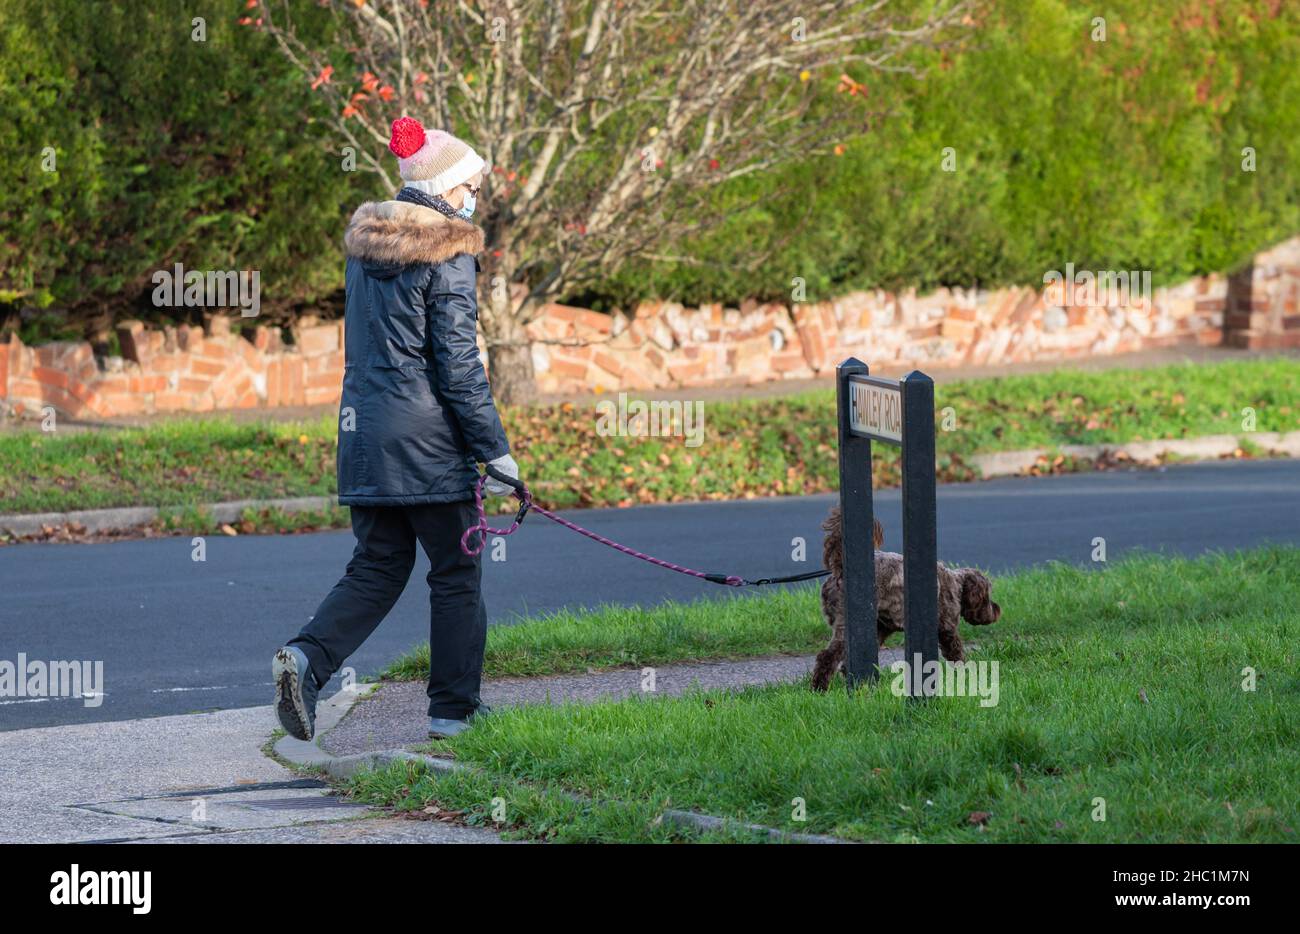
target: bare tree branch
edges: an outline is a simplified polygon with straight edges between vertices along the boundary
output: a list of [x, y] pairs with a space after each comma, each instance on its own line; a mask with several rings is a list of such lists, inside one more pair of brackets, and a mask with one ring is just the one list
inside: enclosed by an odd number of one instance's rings
[[[815, 94], [816, 81], [837, 80], [849, 67], [920, 74], [926, 53], [959, 41], [978, 17], [980, 0], [479, 0], [318, 0], [335, 15], [342, 47], [309, 48], [292, 19], [289, 0], [259, 0], [263, 25], [287, 60], [306, 78], [340, 139], [355, 148], [359, 165], [395, 189], [399, 181], [386, 150], [391, 120], [405, 113], [470, 141], [492, 165], [492, 179], [478, 202], [490, 249], [484, 258], [482, 319], [497, 382], [497, 349], [532, 382], [524, 328], [546, 301], [612, 274], [629, 261], [677, 255], [681, 243], [727, 218], [708, 217], [709, 192], [739, 178], [771, 171], [861, 132], [848, 108], [828, 113]], [[513, 287], [524, 299], [501, 299]]]

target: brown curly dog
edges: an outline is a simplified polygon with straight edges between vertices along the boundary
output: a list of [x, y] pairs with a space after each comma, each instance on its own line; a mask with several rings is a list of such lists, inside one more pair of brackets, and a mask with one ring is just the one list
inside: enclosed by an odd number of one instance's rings
[[[991, 600], [991, 584], [987, 577], [974, 568], [948, 568], [939, 562], [937, 569], [939, 596], [939, 643], [942, 656], [950, 662], [965, 661], [964, 647], [958, 631], [959, 618], [973, 625], [987, 625], [998, 621], [1001, 611], [999, 605]], [[831, 573], [822, 585], [821, 598], [824, 617], [832, 630], [831, 643], [817, 655], [812, 675], [812, 687], [824, 692], [844, 659], [843, 540], [840, 510], [835, 506], [822, 526], [826, 533], [823, 549], [824, 566]], [[896, 553], [878, 551], [883, 542], [883, 530], [878, 521], [873, 524], [878, 641], [881, 646], [890, 634], [903, 630], [903, 556]]]

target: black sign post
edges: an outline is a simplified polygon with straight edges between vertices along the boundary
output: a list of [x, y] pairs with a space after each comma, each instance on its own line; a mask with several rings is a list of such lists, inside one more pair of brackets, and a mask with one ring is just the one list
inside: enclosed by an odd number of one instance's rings
[[902, 475], [904, 580], [905, 658], [911, 675], [908, 696], [923, 696], [922, 681], [923, 667], [915, 664], [919, 659], [925, 667], [938, 660], [937, 525], [935, 461], [934, 390], [932, 378], [918, 371], [913, 371], [901, 379], [902, 415], [904, 430], [901, 464]]
[[871, 535], [873, 516], [871, 477], [871, 440], [881, 441], [902, 447], [905, 660], [909, 667], [908, 696], [924, 696], [922, 675], [925, 664], [938, 662], [937, 540], [933, 382], [927, 375], [915, 370], [899, 381], [870, 376], [867, 365], [852, 357], [837, 366], [837, 394], [841, 513], [843, 522], [845, 625], [845, 675], [850, 689], [865, 680], [874, 680], [879, 673], [874, 551]]
[[870, 436], [858, 433], [853, 429], [855, 408], [850, 381], [856, 377], [868, 377], [868, 366], [855, 358], [849, 358], [837, 366], [838, 451], [840, 478], [840, 504], [843, 535], [843, 578], [845, 609], [845, 677], [850, 691], [864, 680], [874, 680], [879, 676], [874, 555], [872, 538], [873, 516]]

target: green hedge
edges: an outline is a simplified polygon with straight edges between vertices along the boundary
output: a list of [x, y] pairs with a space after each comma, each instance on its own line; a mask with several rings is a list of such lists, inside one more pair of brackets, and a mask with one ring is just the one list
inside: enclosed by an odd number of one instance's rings
[[[1231, 0], [1209, 5], [1178, 0], [1115, 0], [1090, 6], [1059, 0], [1019, 0], [994, 4], [969, 50], [931, 71], [921, 84], [905, 76], [855, 75], [867, 85], [867, 98], [838, 95], [839, 106], [888, 115], [860, 138], [846, 141], [844, 155], [817, 158], [786, 172], [734, 187], [716, 208], [723, 213], [763, 196], [765, 209], [739, 213], [717, 234], [684, 249], [702, 265], [633, 267], [614, 277], [603, 291], [583, 298], [625, 307], [646, 292], [677, 296], [686, 303], [747, 297], [788, 301], [793, 277], [804, 277], [811, 298], [863, 288], [1041, 284], [1043, 272], [1071, 262], [1086, 269], [1151, 269], [1158, 283], [1234, 267], [1255, 252], [1300, 230], [1300, 4]], [[1107, 42], [1089, 38], [1093, 15], [1107, 18]], [[1257, 150], [1258, 171], [1241, 172], [1243, 146]], [[940, 171], [943, 147], [956, 149], [957, 172]], [[839, 70], [815, 76], [833, 96]]]
[[[282, 62], [268, 37], [237, 23], [244, 4], [226, 0], [157, 0], [148, 4], [87, 3], [82, 0], [9, 0], [0, 7], [0, 143], [8, 157], [0, 163], [0, 288], [23, 305], [127, 305], [147, 299], [152, 272], [179, 261], [194, 269], [260, 269], [265, 302], [282, 303], [311, 299], [340, 285], [337, 243], [349, 206], [366, 192], [367, 180], [341, 171], [341, 155], [324, 130], [303, 119], [299, 85], [306, 84]], [[43, 172], [41, 153], [47, 145], [57, 152], [57, 173]], [[193, 17], [206, 19], [206, 41], [193, 40]], [[324, 35], [325, 19], [313, 26]]]
[[[839, 68], [815, 75], [823, 110], [836, 109], [869, 130], [844, 140], [844, 154], [811, 157], [789, 171], [737, 183], [717, 195], [712, 209], [730, 218], [716, 233], [680, 248], [697, 263], [626, 267], [595, 290], [567, 299], [597, 307], [626, 306], [652, 294], [691, 302], [786, 298], [797, 275], [815, 299], [857, 288], [1035, 283], [1051, 268], [1152, 269], [1160, 283], [1237, 265], [1254, 252], [1300, 230], [1300, 5], [1263, 0], [1222, 0], [1209, 11], [1187, 0], [1109, 0], [1090, 10], [1064, 0], [1019, 0], [992, 5], [968, 50], [937, 62], [922, 83], [903, 76], [856, 73], [869, 89], [866, 98], [837, 94]], [[338, 142], [308, 117], [315, 106], [306, 82], [285, 64], [266, 35], [236, 24], [244, 5], [236, 0], [175, 0], [117, 5], [73, 0], [10, 0], [0, 7], [0, 142], [11, 157], [0, 163], [0, 289], [21, 304], [122, 308], [146, 301], [149, 274], [178, 260], [193, 268], [260, 269], [265, 308], [314, 301], [342, 285], [339, 236], [350, 206], [378, 191], [370, 176], [342, 172]], [[324, 44], [332, 20], [306, 2], [294, 7], [299, 27]], [[1106, 16], [1109, 40], [1097, 44], [1088, 36], [1092, 15]], [[40, 152], [47, 145], [58, 152], [58, 174], [41, 172]], [[1243, 146], [1258, 152], [1258, 172], [1239, 171]], [[207, 17], [207, 42], [190, 40], [193, 16]], [[952, 146], [959, 171], [939, 171], [943, 148]]]

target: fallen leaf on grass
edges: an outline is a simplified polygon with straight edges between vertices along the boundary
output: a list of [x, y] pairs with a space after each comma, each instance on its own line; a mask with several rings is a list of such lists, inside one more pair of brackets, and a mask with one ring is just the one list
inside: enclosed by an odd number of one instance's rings
[[463, 816], [464, 812], [450, 809], [443, 809], [435, 805], [428, 805], [419, 812], [411, 812], [413, 819], [422, 820], [434, 820], [442, 822], [453, 822]]

